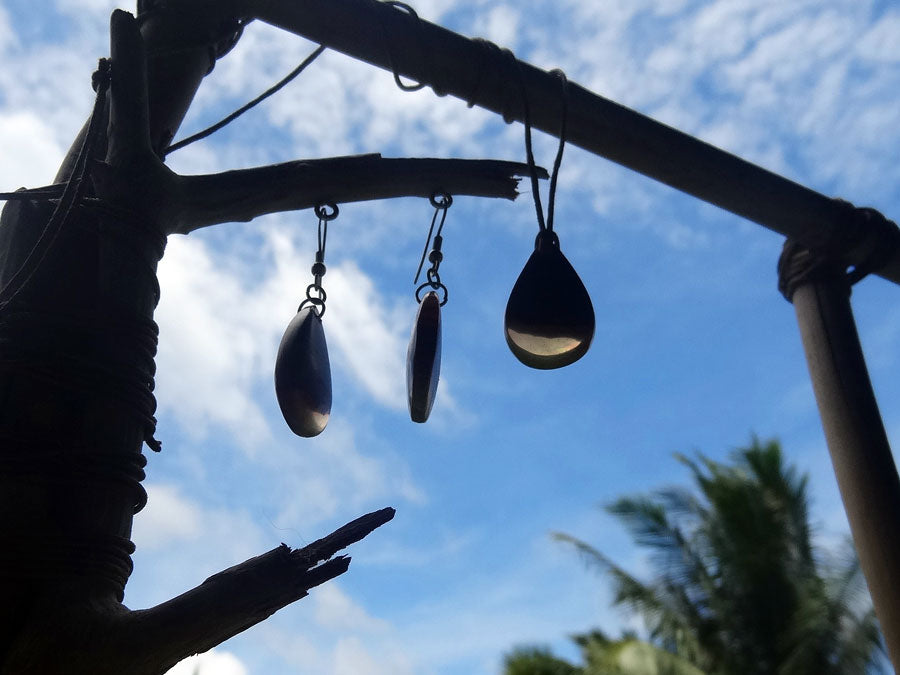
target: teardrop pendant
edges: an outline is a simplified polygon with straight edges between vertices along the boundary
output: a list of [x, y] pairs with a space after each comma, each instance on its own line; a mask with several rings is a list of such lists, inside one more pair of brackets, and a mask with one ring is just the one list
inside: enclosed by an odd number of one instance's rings
[[537, 236], [534, 250], [514, 285], [507, 305], [504, 324], [506, 339], [513, 354], [525, 365], [538, 369], [553, 369], [563, 367], [575, 362], [587, 352], [594, 334], [595, 322], [593, 307], [588, 293], [577, 273], [561, 251], [557, 235], [552, 230], [542, 230]]
[[296, 434], [303, 437], [314, 437], [324, 430], [330, 417], [332, 398], [330, 366], [326, 341], [321, 319], [314, 306], [306, 306], [299, 310], [288, 326], [282, 338], [278, 351], [275, 370], [275, 385], [277, 398], [283, 415], [290, 429]]
[[407, 353], [407, 384], [409, 412], [413, 422], [423, 423], [427, 421], [434, 403], [440, 373], [441, 355], [441, 328], [440, 301], [436, 292], [432, 291], [425, 295], [419, 306]]

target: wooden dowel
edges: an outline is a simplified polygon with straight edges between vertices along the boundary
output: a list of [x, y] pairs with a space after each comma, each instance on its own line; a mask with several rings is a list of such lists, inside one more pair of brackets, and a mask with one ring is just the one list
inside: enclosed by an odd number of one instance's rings
[[900, 481], [869, 378], [851, 308], [847, 283], [839, 277], [801, 285], [794, 291], [792, 299], [831, 459], [855, 545], [894, 667], [900, 666], [900, 586], [897, 582], [897, 572], [900, 568]]

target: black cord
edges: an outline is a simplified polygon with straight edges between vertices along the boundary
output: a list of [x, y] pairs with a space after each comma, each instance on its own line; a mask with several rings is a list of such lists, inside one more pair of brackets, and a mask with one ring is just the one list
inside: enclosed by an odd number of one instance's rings
[[[391, 47], [391, 42], [387, 35], [383, 21], [380, 20], [381, 35], [385, 45], [386, 53], [396, 86], [403, 91], [408, 92], [413, 92], [418, 91], [426, 87], [426, 83], [420, 82], [421, 83], [407, 84], [403, 83], [397, 70], [393, 56], [393, 51]], [[421, 21], [416, 12], [409, 4], [395, 0], [383, 0], [381, 4], [393, 8], [398, 9], [408, 14], [416, 20], [420, 38], [421, 40]]]
[[568, 81], [563, 71], [557, 69], [551, 72], [560, 78], [562, 86], [562, 98], [561, 103], [562, 111], [559, 135], [559, 144], [551, 174], [548, 201], [548, 209], [546, 223], [544, 217], [540, 195], [536, 163], [534, 158], [532, 142], [532, 125], [527, 90], [521, 64], [511, 51], [504, 50], [508, 60], [510, 60], [518, 75], [522, 100], [526, 154], [538, 224], [541, 231], [553, 231], [553, 222], [556, 188], [567, 135], [568, 95]]
[[530, 109], [523, 72], [518, 60], [511, 50], [503, 50], [504, 54], [515, 70], [519, 81], [522, 101], [526, 156], [538, 224], [541, 231], [546, 229], [540, 195], [537, 171], [533, 151]]
[[176, 143], [170, 145], [162, 151], [163, 158], [172, 153], [186, 146], [209, 136], [222, 128], [243, 114], [280, 90], [294, 79], [308, 67], [327, 48], [321, 45], [293, 70], [281, 80], [251, 101], [211, 126]]
[[560, 79], [562, 88], [562, 97], [561, 101], [562, 111], [559, 138], [559, 144], [557, 153], [552, 170], [549, 188], [547, 223], [547, 229], [553, 232], [555, 200], [558, 176], [565, 146], [567, 130], [568, 100], [568, 81], [566, 75], [562, 70], [557, 69], [551, 72]]

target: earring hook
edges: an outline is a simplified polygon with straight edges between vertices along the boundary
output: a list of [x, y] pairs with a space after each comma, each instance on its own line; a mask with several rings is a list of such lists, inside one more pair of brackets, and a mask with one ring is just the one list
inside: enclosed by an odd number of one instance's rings
[[[447, 211], [452, 204], [452, 196], [447, 192], [436, 191], [429, 197], [429, 201], [435, 210], [414, 280], [416, 284], [420, 276], [432, 237], [438, 214], [441, 213], [441, 218], [436, 235], [434, 236], [435, 250], [439, 255], [442, 242], [441, 232], [446, 219]], [[435, 266], [433, 271], [437, 272], [437, 267]]]
[[326, 273], [327, 269], [324, 261], [327, 238], [327, 223], [337, 218], [339, 210], [336, 204], [331, 202], [320, 202], [313, 208], [318, 220], [317, 240], [318, 248], [315, 255], [315, 261], [311, 269], [315, 281], [306, 288], [306, 298], [298, 308], [298, 312], [308, 305], [312, 305], [320, 318], [324, 315], [327, 295], [322, 285], [322, 279]]

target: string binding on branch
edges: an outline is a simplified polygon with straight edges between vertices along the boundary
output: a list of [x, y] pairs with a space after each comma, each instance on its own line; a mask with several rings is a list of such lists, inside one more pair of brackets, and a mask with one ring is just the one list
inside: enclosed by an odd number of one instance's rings
[[[857, 207], [845, 200], [835, 199], [834, 203], [844, 212], [840, 227], [824, 236], [820, 245], [807, 247], [792, 239], [786, 240], [778, 264], [778, 289], [790, 303], [796, 289], [805, 284], [828, 279], [843, 279], [849, 292], [851, 286], [857, 283], [870, 274], [877, 272], [892, 259], [900, 248], [900, 228], [875, 209], [867, 207]], [[855, 264], [847, 264], [847, 253], [864, 246], [863, 259]]]

